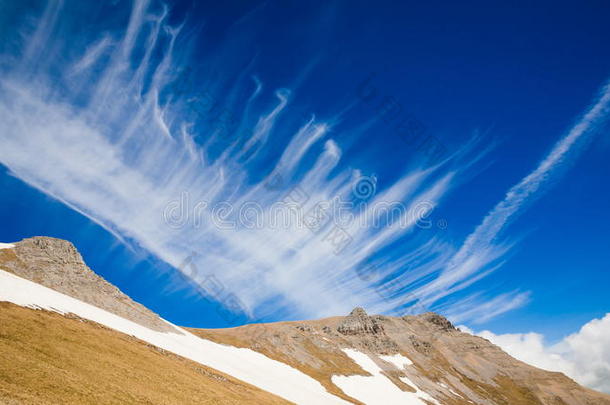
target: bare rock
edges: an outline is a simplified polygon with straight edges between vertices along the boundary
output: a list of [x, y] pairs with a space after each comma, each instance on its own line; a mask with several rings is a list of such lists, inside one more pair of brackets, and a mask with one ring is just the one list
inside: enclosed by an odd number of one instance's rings
[[434, 325], [441, 330], [446, 331], [456, 330], [453, 324], [447, 319], [441, 315], [437, 314], [433, 312], [428, 312], [418, 316], [423, 320]]
[[377, 320], [367, 314], [363, 308], [357, 307], [345, 318], [337, 328], [338, 332], [345, 335], [374, 334], [379, 334], [383, 332], [383, 328]]

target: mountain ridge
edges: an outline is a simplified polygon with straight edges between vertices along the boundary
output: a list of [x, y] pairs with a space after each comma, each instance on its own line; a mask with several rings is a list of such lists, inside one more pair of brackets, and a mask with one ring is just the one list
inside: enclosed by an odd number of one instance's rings
[[[610, 404], [610, 396], [582, 387], [561, 373], [541, 370], [513, 358], [484, 338], [462, 332], [441, 315], [434, 313], [396, 317], [366, 314], [363, 309], [357, 308], [347, 317], [333, 317], [310, 321], [291, 321], [268, 324], [247, 325], [228, 329], [188, 329], [201, 337], [226, 344], [257, 350], [274, 359], [285, 362], [320, 381], [330, 392], [345, 398], [333, 385], [333, 376], [339, 373], [364, 374], [343, 352], [345, 348], [355, 349], [370, 356], [383, 370], [389, 379], [401, 386], [401, 376], [407, 378], [445, 404], [464, 404], [471, 400], [479, 404]], [[412, 362], [412, 367], [401, 370], [382, 358], [400, 355]], [[353, 326], [355, 317], [362, 324]], [[413, 387], [403, 387], [404, 390], [414, 391]]]
[[[36, 237], [1, 247], [0, 252], [0, 269], [12, 273], [16, 278], [1, 276], [4, 283], [14, 282], [20, 288], [34, 288], [33, 284], [17, 280], [22, 278], [94, 306], [138, 325], [136, 329], [121, 326], [106, 320], [109, 316], [93, 317], [91, 310], [80, 309], [76, 301], [54, 296], [51, 291], [44, 292], [64, 316], [94, 324], [98, 323], [142, 340], [148, 345], [162, 351], [172, 350], [180, 356], [184, 355], [206, 366], [227, 371], [236, 370], [246, 383], [297, 403], [312, 403], [309, 398], [317, 398], [316, 403], [384, 404], [389, 403], [424, 404], [504, 404], [601, 405], [610, 404], [610, 396], [582, 387], [564, 375], [535, 368], [513, 358], [487, 340], [461, 331], [440, 314], [428, 313], [398, 317], [367, 314], [363, 308], [355, 308], [350, 314], [315, 320], [288, 321], [265, 324], [253, 324], [227, 329], [201, 329], [176, 327], [131, 299], [91, 270], [71, 243], [54, 238]], [[261, 365], [277, 371], [275, 375], [287, 381], [301, 381], [302, 389], [316, 387], [309, 381], [316, 381], [331, 397], [321, 393], [304, 395], [286, 389], [281, 381], [265, 380], [265, 370], [255, 370]], [[29, 296], [23, 300], [31, 307], [56, 309], [41, 298]], [[19, 340], [19, 329], [12, 325], [0, 327], [0, 345], [5, 334]], [[0, 284], [0, 301], [8, 300], [24, 306], [9, 288], [3, 290]], [[184, 341], [189, 345], [202, 346], [195, 355], [171, 342]], [[0, 375], [0, 392], [10, 390], [2, 385], [12, 377]], [[34, 354], [20, 346], [24, 353], [15, 352], [15, 356], [28, 357]], [[9, 309], [25, 319], [33, 317], [24, 312]], [[44, 322], [58, 323], [57, 316], [45, 317]], [[211, 351], [220, 350], [215, 361]], [[160, 388], [151, 386], [151, 393]], [[28, 370], [13, 370], [22, 374]], [[68, 340], [79, 341], [70, 335]], [[96, 358], [86, 358], [92, 363]], [[125, 374], [126, 384], [130, 375]]]
[[157, 331], [165, 331], [179, 333], [158, 315], [142, 305], [134, 301], [118, 288], [104, 279], [87, 266], [79, 252], [71, 242], [57, 238], [36, 236], [14, 243], [12, 248], [0, 250], [0, 267], [14, 274], [66, 294]]

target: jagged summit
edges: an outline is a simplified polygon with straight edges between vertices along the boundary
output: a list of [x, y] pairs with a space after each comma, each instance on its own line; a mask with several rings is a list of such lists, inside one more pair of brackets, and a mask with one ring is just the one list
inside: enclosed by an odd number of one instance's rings
[[356, 306], [337, 328], [338, 332], [345, 335], [370, 334], [377, 334], [383, 332], [383, 327], [374, 318], [369, 316], [364, 309]]
[[422, 314], [418, 315], [419, 318], [436, 326], [440, 329], [445, 331], [456, 330], [454, 326], [448, 319], [443, 316], [433, 312], [427, 312]]
[[[345, 318], [339, 327], [343, 330], [338, 331], [345, 334], [353, 334], [353, 332], [376, 333], [383, 330], [383, 326], [378, 322], [386, 318], [382, 315], [370, 315], [361, 307], [355, 307]], [[435, 312], [427, 312], [417, 315], [406, 315], [401, 318], [406, 321], [414, 319], [418, 319], [431, 324], [441, 330], [446, 331], [456, 330], [455, 326], [445, 317]]]
[[349, 316], [368, 316], [368, 315], [364, 308], [360, 307], [356, 307], [350, 312]]
[[[362, 333], [376, 333], [383, 332], [382, 320], [386, 317], [379, 315], [369, 316], [365, 310], [361, 307], [355, 307], [344, 319], [337, 329], [339, 332], [346, 335]], [[406, 321], [417, 319], [433, 325], [437, 329], [444, 331], [452, 331], [457, 329], [448, 319], [441, 315], [434, 312], [427, 312], [417, 315], [405, 315], [402, 319]]]

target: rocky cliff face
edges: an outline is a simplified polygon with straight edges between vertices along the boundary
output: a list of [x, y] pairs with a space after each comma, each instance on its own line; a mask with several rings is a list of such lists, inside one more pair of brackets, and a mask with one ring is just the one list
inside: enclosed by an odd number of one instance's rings
[[127, 319], [155, 330], [179, 333], [175, 328], [169, 325], [157, 315], [143, 306], [133, 301], [116, 287], [94, 273], [85, 263], [82, 257], [72, 243], [59, 239], [47, 237], [33, 237], [15, 243], [13, 248], [4, 249], [0, 250], [0, 269], [5, 270], [65, 294], [101, 308]]

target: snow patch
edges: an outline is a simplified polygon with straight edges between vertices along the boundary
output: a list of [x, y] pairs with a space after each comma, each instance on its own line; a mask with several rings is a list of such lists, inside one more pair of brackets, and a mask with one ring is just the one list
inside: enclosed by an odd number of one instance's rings
[[399, 377], [400, 380], [406, 384], [416, 389], [416, 392], [412, 395], [415, 395], [419, 398], [424, 399], [430, 402], [439, 405], [441, 404], [426, 392], [419, 389], [416, 384], [411, 381], [408, 377]]
[[461, 398], [461, 395], [456, 392], [450, 387], [446, 384], [442, 382], [437, 383], [442, 387], [446, 389], [454, 395], [456, 396], [460, 396]]
[[367, 355], [356, 350], [350, 349], [342, 349], [346, 354], [372, 376], [332, 376], [332, 382], [340, 388], [346, 394], [368, 405], [382, 405], [393, 404], [416, 405], [426, 405], [423, 399], [427, 400], [433, 403], [438, 404], [436, 400], [426, 393], [418, 389], [408, 378], [404, 377], [403, 381], [417, 390], [415, 393], [407, 392], [400, 390], [393, 382], [383, 375], [380, 367]]
[[413, 364], [413, 362], [408, 358], [400, 354], [390, 355], [380, 355], [379, 358], [394, 365], [400, 370], [402, 370], [408, 366]]
[[284, 363], [273, 360], [253, 350], [222, 345], [198, 337], [174, 325], [178, 333], [157, 332], [108, 312], [99, 308], [7, 272], [0, 270], [0, 301], [7, 301], [25, 307], [46, 309], [64, 314], [71, 313], [140, 339], [151, 344], [220, 371], [298, 404], [350, 404], [345, 401], [327, 392], [319, 382]]
[[0, 241], [0, 250], [3, 249], [7, 249], [14, 248], [15, 246], [14, 244], [6, 243], [1, 243]]

